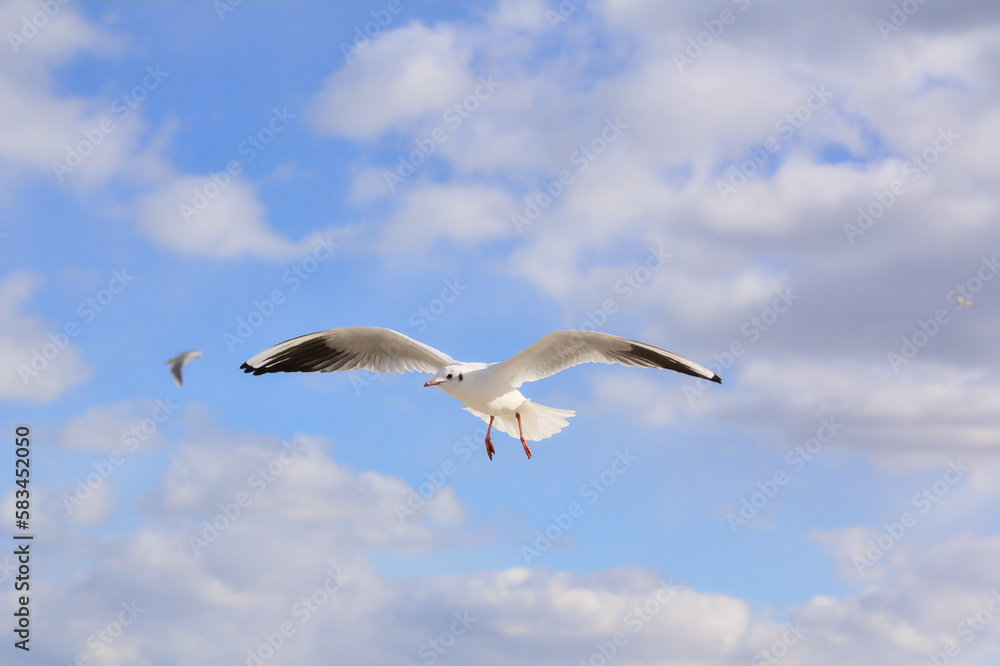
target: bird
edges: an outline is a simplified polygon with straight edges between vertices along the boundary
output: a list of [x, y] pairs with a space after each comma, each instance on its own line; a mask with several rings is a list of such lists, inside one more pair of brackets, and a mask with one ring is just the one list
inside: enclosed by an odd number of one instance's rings
[[548, 407], [532, 402], [517, 389], [525, 383], [539, 380], [581, 363], [596, 362], [637, 367], [663, 368], [718, 383], [722, 380], [709, 369], [669, 352], [647, 344], [597, 331], [571, 330], [551, 332], [505, 361], [492, 363], [458, 361], [438, 350], [391, 329], [348, 325], [293, 338], [264, 350], [242, 364], [244, 372], [256, 375], [279, 372], [327, 372], [366, 369], [380, 374], [416, 371], [435, 374], [423, 387], [437, 387], [466, 405], [464, 409], [489, 424], [485, 439], [487, 454], [492, 461], [495, 450], [490, 436], [493, 426], [520, 441], [528, 458], [533, 455], [526, 441], [538, 441], [552, 436], [568, 425], [566, 419], [575, 416], [575, 411]]
[[955, 295], [954, 300], [958, 306], [965, 307], [976, 307], [976, 304], [974, 302], [959, 295]]
[[175, 383], [179, 388], [182, 384], [182, 369], [185, 364], [193, 360], [202, 356], [202, 352], [197, 350], [192, 349], [181, 353], [166, 362], [167, 365], [171, 365], [171, 374]]

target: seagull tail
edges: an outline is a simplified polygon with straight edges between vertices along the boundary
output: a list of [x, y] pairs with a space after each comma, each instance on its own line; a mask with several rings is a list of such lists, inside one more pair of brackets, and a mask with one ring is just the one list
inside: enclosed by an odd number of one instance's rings
[[[568, 424], [567, 418], [575, 416], [575, 411], [555, 408], [541, 405], [526, 400], [518, 410], [521, 416], [521, 429], [527, 441], [538, 441], [549, 437], [557, 433]], [[518, 436], [518, 425], [515, 415], [511, 413], [497, 416], [492, 424], [494, 428], [506, 433], [517, 440]], [[466, 410], [482, 419], [487, 424], [491, 417], [466, 406]]]

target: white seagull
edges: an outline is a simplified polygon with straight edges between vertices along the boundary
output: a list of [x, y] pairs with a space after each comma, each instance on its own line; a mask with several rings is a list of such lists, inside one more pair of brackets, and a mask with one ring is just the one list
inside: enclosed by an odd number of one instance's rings
[[499, 363], [459, 362], [444, 353], [390, 329], [371, 327], [341, 327], [297, 337], [266, 349], [242, 364], [241, 370], [257, 375], [275, 372], [325, 372], [365, 369], [382, 374], [411, 371], [434, 372], [434, 378], [423, 387], [436, 386], [466, 405], [465, 409], [489, 424], [485, 440], [488, 455], [491, 460], [495, 451], [490, 436], [492, 426], [520, 440], [529, 459], [532, 455], [527, 442], [545, 439], [560, 431], [576, 412], [534, 404], [516, 389], [524, 383], [538, 380], [585, 362], [617, 363], [625, 366], [663, 368], [720, 383], [721, 379], [708, 369], [674, 354], [646, 344], [599, 332], [563, 331], [551, 333], [507, 360]]
[[182, 384], [182, 369], [185, 364], [197, 358], [202, 356], [202, 352], [197, 350], [188, 350], [179, 354], [165, 363], [171, 366], [171, 374], [175, 383], [179, 388]]

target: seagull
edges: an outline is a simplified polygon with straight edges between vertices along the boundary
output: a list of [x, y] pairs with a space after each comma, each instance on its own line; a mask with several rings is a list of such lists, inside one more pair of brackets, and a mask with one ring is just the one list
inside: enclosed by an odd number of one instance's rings
[[202, 352], [197, 350], [189, 350], [179, 354], [165, 363], [171, 366], [171, 374], [175, 383], [179, 388], [182, 384], [182, 369], [185, 364], [197, 358], [202, 356]]
[[565, 419], [576, 415], [575, 411], [542, 406], [531, 401], [517, 390], [523, 383], [539, 380], [581, 363], [596, 362], [637, 367], [663, 368], [720, 383], [722, 379], [705, 367], [653, 346], [605, 333], [579, 330], [552, 332], [505, 361], [496, 363], [460, 362], [429, 346], [391, 329], [372, 327], [341, 327], [293, 338], [264, 350], [241, 365], [245, 373], [261, 374], [279, 372], [326, 372], [366, 369], [380, 374], [416, 371], [435, 374], [423, 387], [437, 387], [466, 405], [465, 409], [489, 424], [484, 442], [491, 461], [495, 452], [490, 435], [493, 426], [521, 441], [528, 459], [532, 454], [527, 442], [548, 438], [569, 424]]
[[976, 304], [974, 302], [959, 295], [954, 296], [954, 300], [956, 304], [962, 307], [976, 307]]

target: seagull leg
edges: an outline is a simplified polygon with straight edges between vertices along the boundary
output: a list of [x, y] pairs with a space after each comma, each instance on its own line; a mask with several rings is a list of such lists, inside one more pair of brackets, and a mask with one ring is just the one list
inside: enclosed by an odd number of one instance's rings
[[521, 428], [521, 418], [519, 412], [514, 412], [518, 423], [520, 440], [522, 443], [525, 453], [530, 461], [531, 456], [531, 452], [523, 435]]
[[491, 442], [490, 433], [493, 421], [495, 417], [491, 416], [485, 440], [486, 445], [487, 449], [487, 453], [490, 460], [492, 460], [495, 450]]

